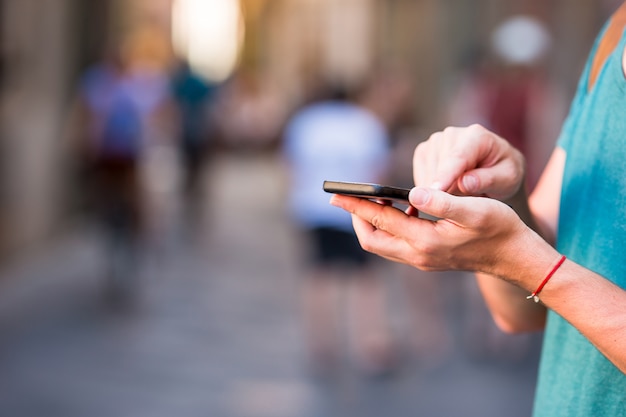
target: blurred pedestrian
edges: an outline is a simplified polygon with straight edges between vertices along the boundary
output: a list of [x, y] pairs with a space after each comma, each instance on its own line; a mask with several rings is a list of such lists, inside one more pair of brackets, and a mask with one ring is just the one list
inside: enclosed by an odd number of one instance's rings
[[231, 150], [242, 152], [251, 151], [255, 152], [267, 150], [274, 151], [280, 140], [281, 130], [284, 126], [287, 113], [286, 98], [281, 94], [282, 89], [271, 84], [260, 74], [249, 69], [240, 69], [223, 83], [217, 96], [215, 105], [216, 121], [221, 145]]
[[203, 193], [202, 174], [209, 150], [214, 144], [216, 129], [212, 112], [214, 101], [219, 85], [205, 79], [195, 72], [188, 63], [183, 61], [179, 63], [172, 76], [172, 90], [178, 116], [180, 122], [178, 144], [184, 169], [182, 191], [185, 208], [184, 216], [192, 231], [196, 225], [196, 221], [202, 209]]
[[78, 152], [88, 175], [88, 188], [93, 208], [99, 223], [104, 227], [108, 247], [107, 252], [108, 276], [114, 292], [129, 290], [136, 271], [137, 252], [146, 227], [146, 196], [141, 171], [146, 149], [158, 133], [157, 121], [167, 96], [167, 80], [157, 68], [155, 51], [143, 34], [136, 33], [125, 38], [100, 61], [86, 69], [80, 79], [78, 86], [76, 139]]
[[[322, 180], [338, 180], [374, 182], [383, 180], [388, 169], [389, 139], [384, 125], [370, 112], [358, 104], [356, 95], [350, 95], [345, 88], [332, 88], [329, 95], [304, 107], [293, 116], [286, 127], [284, 139], [284, 153], [291, 178], [289, 202], [293, 219], [309, 240], [311, 249], [307, 275], [303, 283], [303, 304], [308, 340], [314, 364], [324, 369], [334, 366], [341, 352], [340, 337], [342, 328], [349, 331], [350, 348], [356, 365], [365, 372], [377, 373], [387, 371], [392, 358], [390, 332], [385, 303], [386, 297], [384, 282], [378, 272], [379, 267], [372, 257], [361, 249], [352, 229], [349, 215], [328, 205], [329, 196], [322, 191]], [[349, 317], [346, 325], [344, 313]]]

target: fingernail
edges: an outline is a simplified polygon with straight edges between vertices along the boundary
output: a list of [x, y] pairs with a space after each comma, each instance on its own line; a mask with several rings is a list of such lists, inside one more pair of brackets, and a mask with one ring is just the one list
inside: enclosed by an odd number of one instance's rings
[[414, 205], [420, 206], [426, 204], [430, 197], [430, 190], [423, 188], [413, 188], [410, 193], [410, 202]]
[[478, 179], [473, 175], [468, 175], [463, 177], [462, 182], [463, 186], [466, 190], [467, 191], [476, 191], [478, 188]]
[[341, 207], [340, 206], [336, 200], [337, 200], [335, 195], [332, 195], [329, 201], [330, 204], [337, 207]]

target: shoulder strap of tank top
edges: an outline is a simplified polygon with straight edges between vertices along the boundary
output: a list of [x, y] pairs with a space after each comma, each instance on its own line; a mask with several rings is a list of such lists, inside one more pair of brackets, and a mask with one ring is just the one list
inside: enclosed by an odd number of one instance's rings
[[588, 92], [592, 89], [602, 68], [608, 57], [616, 48], [621, 38], [623, 31], [626, 26], [626, 1], [620, 7], [610, 18], [609, 24], [598, 46], [594, 57], [593, 58], [591, 69], [588, 82]]

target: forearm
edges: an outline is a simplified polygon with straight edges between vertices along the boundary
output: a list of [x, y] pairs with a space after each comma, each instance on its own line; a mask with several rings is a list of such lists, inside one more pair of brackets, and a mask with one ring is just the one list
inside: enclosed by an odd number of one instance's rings
[[626, 374], [626, 291], [599, 275], [569, 260], [565, 260], [548, 281], [539, 295], [540, 304], [526, 298], [543, 280], [554, 267], [560, 255], [540, 237], [529, 230], [515, 243], [505, 248], [502, 253], [502, 265], [496, 270], [501, 279], [482, 274], [477, 274], [478, 282], [496, 322], [503, 330], [512, 332], [538, 330], [544, 325], [546, 307], [556, 312], [578, 330], [612, 362]]
[[567, 259], [546, 285], [540, 295], [541, 302], [560, 315], [577, 329], [613, 363], [626, 374], [626, 292], [603, 277]]
[[530, 303], [526, 298], [528, 292], [498, 277], [482, 273], [476, 273], [475, 275], [480, 290], [487, 306], [498, 328], [507, 333], [515, 333], [539, 331], [545, 327], [546, 309], [542, 304]]

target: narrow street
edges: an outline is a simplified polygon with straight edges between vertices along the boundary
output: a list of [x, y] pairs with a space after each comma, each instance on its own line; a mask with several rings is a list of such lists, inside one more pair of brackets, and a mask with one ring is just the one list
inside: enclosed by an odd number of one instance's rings
[[[284, 205], [284, 177], [276, 156], [226, 155], [214, 160], [207, 170], [203, 218], [190, 235], [182, 232], [181, 221], [164, 222], [164, 239], [144, 256], [133, 303], [125, 309], [113, 309], [105, 302], [103, 270], [95, 232], [90, 228], [77, 226], [44, 248], [6, 265], [0, 273], [0, 416], [23, 417], [316, 417], [320, 416], [523, 417], [531, 415], [539, 338], [521, 339], [530, 346], [522, 360], [474, 360], [460, 344], [462, 330], [459, 321], [464, 315], [454, 298], [444, 303], [453, 343], [437, 364], [421, 357], [407, 355], [399, 370], [386, 378], [364, 379], [347, 366], [327, 381], [311, 377], [306, 366], [303, 335], [300, 327], [298, 288], [300, 275], [298, 259], [304, 247], [286, 215]], [[398, 334], [406, 333], [406, 304], [395, 267], [389, 266], [390, 305]], [[441, 278], [453, 289], [459, 277], [449, 274]]]

